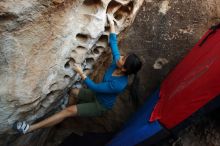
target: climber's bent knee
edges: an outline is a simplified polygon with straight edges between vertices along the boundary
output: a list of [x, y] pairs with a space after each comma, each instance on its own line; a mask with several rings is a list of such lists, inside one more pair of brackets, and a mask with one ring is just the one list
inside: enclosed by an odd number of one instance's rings
[[77, 97], [79, 93], [79, 89], [77, 88], [71, 88], [69, 92], [70, 96], [72, 96]]

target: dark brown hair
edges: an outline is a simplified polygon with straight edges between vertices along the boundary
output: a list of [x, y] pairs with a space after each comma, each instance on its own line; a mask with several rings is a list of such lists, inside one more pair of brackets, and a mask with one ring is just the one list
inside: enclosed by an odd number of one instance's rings
[[129, 75], [134, 74], [134, 77], [132, 82], [130, 86], [128, 87], [131, 89], [129, 89], [131, 97], [131, 100], [133, 104], [134, 104], [136, 108], [137, 107], [139, 103], [139, 93], [138, 95], [139, 91], [138, 92], [139, 88], [139, 81], [140, 81], [138, 76], [137, 75], [138, 71], [141, 69], [142, 65], [142, 63], [140, 59], [136, 54], [132, 53], [130, 53], [127, 57], [124, 65], [123, 66], [126, 70], [126, 75]]

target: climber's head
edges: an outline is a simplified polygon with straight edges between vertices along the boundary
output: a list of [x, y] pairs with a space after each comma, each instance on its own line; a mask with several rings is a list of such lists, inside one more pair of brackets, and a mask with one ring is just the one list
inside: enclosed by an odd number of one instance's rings
[[132, 53], [129, 54], [124, 56], [120, 56], [120, 58], [118, 62], [117, 61], [117, 66], [122, 69], [123, 73], [124, 71], [126, 75], [135, 74], [141, 69], [142, 65], [142, 63], [140, 59], [136, 54]]

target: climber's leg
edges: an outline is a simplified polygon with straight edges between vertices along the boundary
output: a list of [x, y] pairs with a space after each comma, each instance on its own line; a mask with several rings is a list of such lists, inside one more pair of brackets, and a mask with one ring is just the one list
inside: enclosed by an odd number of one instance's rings
[[43, 128], [49, 127], [57, 124], [64, 120], [65, 118], [75, 116], [77, 113], [77, 109], [76, 105], [71, 105], [73, 106], [70, 106], [63, 110], [48, 118], [42, 121], [32, 125], [31, 124], [27, 132], [30, 132], [38, 129]]
[[77, 100], [76, 98], [77, 98], [80, 90], [77, 88], [72, 88], [70, 89], [68, 95], [69, 93], [68, 105], [72, 105], [76, 104]]
[[[68, 92], [69, 96], [68, 103], [68, 105], [73, 105], [77, 103], [77, 99], [80, 92], [80, 90], [84, 89], [83, 88], [79, 89], [80, 88], [71, 88]], [[87, 69], [83, 72], [87, 75], [91, 73], [91, 70], [89, 69]]]

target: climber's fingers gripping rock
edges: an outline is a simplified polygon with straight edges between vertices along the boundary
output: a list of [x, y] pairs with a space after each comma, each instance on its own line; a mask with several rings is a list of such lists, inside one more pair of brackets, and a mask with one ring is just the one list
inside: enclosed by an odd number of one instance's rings
[[113, 18], [114, 20], [114, 18], [112, 14], [107, 14], [108, 21], [110, 26], [110, 31], [111, 33], [115, 33], [115, 26]]
[[107, 14], [108, 21], [110, 25], [114, 25], [113, 16], [112, 14]]
[[72, 67], [74, 71], [75, 71], [80, 74], [83, 74], [83, 70], [82, 69], [79, 65], [75, 64], [72, 66]]

